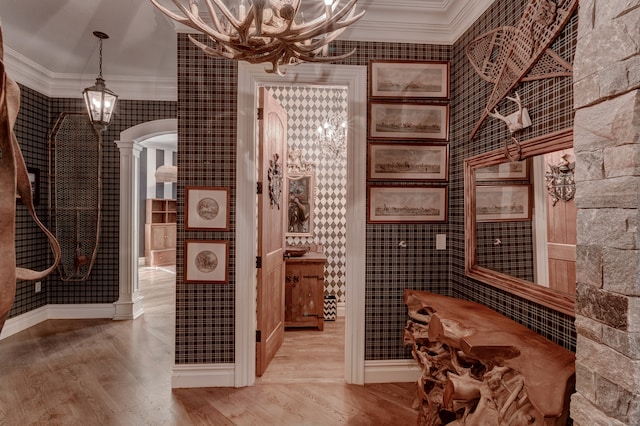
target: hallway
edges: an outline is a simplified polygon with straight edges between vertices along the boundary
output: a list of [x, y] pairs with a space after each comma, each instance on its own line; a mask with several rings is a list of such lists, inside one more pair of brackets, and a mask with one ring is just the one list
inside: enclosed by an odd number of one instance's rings
[[[291, 368], [288, 374], [278, 365], [290, 355], [285, 351], [278, 355], [273, 367], [255, 386], [242, 388], [217, 388], [171, 389], [171, 372], [173, 365], [174, 325], [174, 274], [161, 270], [141, 270], [141, 291], [145, 298], [145, 315], [134, 321], [90, 320], [50, 320], [0, 341], [0, 425], [255, 425], [326, 425], [330, 424], [379, 425], [414, 424], [418, 413], [410, 407], [416, 387], [414, 383], [368, 385], [364, 386], [348, 385], [334, 376], [342, 372], [342, 361], [338, 370], [322, 366], [312, 350], [304, 351], [306, 357], [300, 367]], [[323, 338], [312, 332], [293, 332], [291, 342], [298, 340], [303, 333], [320, 346]], [[308, 379], [300, 378], [300, 371], [310, 374]], [[310, 377], [322, 370], [323, 377]]]

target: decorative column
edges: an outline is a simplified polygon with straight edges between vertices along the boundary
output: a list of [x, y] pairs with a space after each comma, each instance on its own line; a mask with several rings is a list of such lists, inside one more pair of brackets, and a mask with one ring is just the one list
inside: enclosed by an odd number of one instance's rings
[[574, 146], [576, 154], [577, 264], [576, 327], [577, 331], [576, 392], [572, 397], [571, 416], [576, 426], [607, 425], [638, 425], [640, 421], [640, 231], [638, 227], [640, 202], [640, 0], [586, 0], [580, 2], [578, 41], [574, 64], [574, 106], [576, 110], [574, 126]]
[[139, 180], [136, 178], [140, 172], [140, 153], [143, 149], [142, 145], [133, 141], [115, 141], [120, 151], [120, 190], [119, 263], [119, 299], [115, 304], [115, 315], [114, 320], [127, 320], [134, 319], [143, 314], [142, 298], [139, 294], [138, 265], [139, 252], [138, 247], [139, 235], [138, 228], [135, 224], [133, 219], [139, 216], [138, 200], [139, 196]]

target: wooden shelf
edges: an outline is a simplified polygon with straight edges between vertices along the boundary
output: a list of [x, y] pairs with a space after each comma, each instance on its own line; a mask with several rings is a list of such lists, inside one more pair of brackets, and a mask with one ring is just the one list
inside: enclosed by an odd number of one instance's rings
[[162, 266], [175, 264], [176, 248], [176, 201], [171, 199], [146, 199], [145, 249], [146, 266]]

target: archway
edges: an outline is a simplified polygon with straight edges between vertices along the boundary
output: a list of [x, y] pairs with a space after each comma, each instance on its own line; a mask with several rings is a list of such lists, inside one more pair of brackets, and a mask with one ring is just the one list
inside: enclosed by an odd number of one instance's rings
[[177, 132], [177, 119], [162, 119], [139, 124], [120, 133], [120, 139], [115, 142], [120, 152], [120, 203], [119, 252], [119, 300], [114, 303], [115, 309], [114, 320], [122, 320], [135, 319], [144, 313], [142, 299], [139, 295], [138, 268], [139, 248], [138, 250], [139, 232], [138, 218], [139, 212], [138, 203], [139, 193], [140, 153], [144, 147], [140, 143], [154, 136]]

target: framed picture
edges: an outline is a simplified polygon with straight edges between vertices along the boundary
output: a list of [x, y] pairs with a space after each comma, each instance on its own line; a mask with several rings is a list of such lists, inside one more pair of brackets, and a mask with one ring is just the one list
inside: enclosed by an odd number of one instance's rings
[[526, 221], [531, 220], [531, 185], [527, 184], [521, 184], [519, 185], [501, 185], [497, 186], [489, 185], [482, 185], [476, 186], [476, 222], [521, 221]]
[[475, 178], [477, 182], [486, 181], [515, 180], [529, 180], [530, 167], [529, 160], [525, 160], [514, 162], [507, 162], [479, 168], [475, 169]]
[[428, 62], [422, 61], [407, 62], [397, 61], [370, 61], [369, 65], [370, 85], [370, 97], [375, 98], [440, 98], [445, 99], [449, 98], [449, 63], [445, 61], [432, 61]]
[[185, 283], [228, 283], [228, 241], [190, 240], [185, 240], [184, 261], [184, 279]]
[[[32, 201], [34, 205], [38, 205], [40, 200], [40, 170], [32, 167], [28, 167], [27, 170], [28, 179], [31, 186]], [[19, 200], [21, 198], [19, 194], [16, 193], [16, 200]]]
[[220, 187], [187, 186], [185, 189], [185, 230], [214, 230], [229, 231], [229, 188]]
[[401, 223], [442, 222], [447, 222], [447, 200], [448, 196], [447, 187], [407, 186], [369, 186], [368, 191], [368, 223]]
[[379, 101], [369, 102], [369, 137], [373, 139], [427, 139], [437, 141], [448, 141], [449, 106], [445, 104], [391, 103]]
[[448, 145], [410, 144], [369, 143], [369, 164], [368, 171], [370, 180], [423, 180], [444, 181], [448, 180]]
[[313, 171], [302, 173], [288, 173], [286, 180], [286, 192], [288, 195], [287, 201], [288, 205], [287, 214], [287, 225], [286, 236], [313, 236], [313, 217], [315, 193], [315, 175]]

